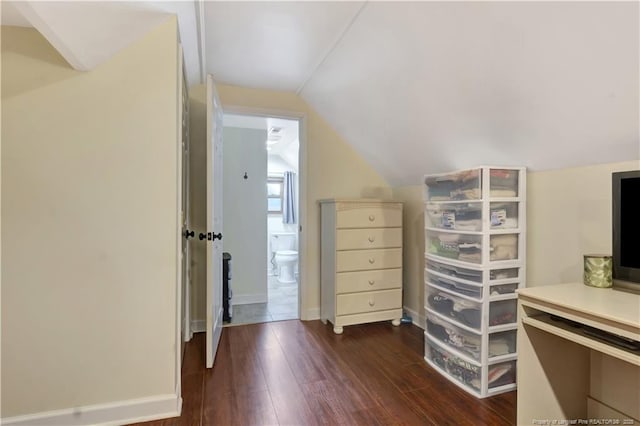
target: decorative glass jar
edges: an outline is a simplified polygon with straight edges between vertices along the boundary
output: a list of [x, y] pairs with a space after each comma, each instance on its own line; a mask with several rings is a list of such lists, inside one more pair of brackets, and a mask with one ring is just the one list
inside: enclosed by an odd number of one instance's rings
[[612, 256], [608, 255], [594, 254], [584, 255], [584, 284], [590, 286], [602, 288], [607, 288], [612, 286]]

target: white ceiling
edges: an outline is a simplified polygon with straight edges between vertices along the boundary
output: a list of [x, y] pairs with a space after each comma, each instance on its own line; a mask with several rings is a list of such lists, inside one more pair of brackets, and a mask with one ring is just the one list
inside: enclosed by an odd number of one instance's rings
[[184, 58], [187, 81], [191, 85], [201, 82], [200, 61], [198, 46], [198, 3], [191, 1], [151, 1], [147, 0], [129, 1], [12, 1], [1, 0], [0, 5], [1, 21], [3, 25], [35, 27], [69, 63], [73, 68], [81, 70], [90, 70], [110, 58], [116, 53], [141, 37], [173, 15], [177, 16], [184, 53]]
[[[126, 2], [106, 2], [97, 8], [93, 3], [80, 1], [60, 3], [49, 1], [30, 2], [22, 1], [13, 3], [13, 7], [21, 13], [60, 53], [75, 69], [86, 71], [92, 69], [155, 27], [169, 18], [170, 14], [147, 7], [144, 3]], [[82, 32], [82, 37], [78, 37], [78, 32]]]
[[416, 2], [400, 5], [389, 2], [374, 2], [367, 5], [339, 44], [306, 85], [301, 94], [367, 160], [393, 185], [416, 184], [422, 175], [481, 164], [524, 165], [536, 170], [636, 159], [640, 158], [639, 125], [639, 42], [638, 3], [573, 2], [489, 2], [467, 3]]
[[299, 126], [297, 120], [293, 120], [262, 116], [255, 116], [229, 113], [225, 113], [223, 121], [224, 127], [230, 127], [267, 130], [267, 138], [265, 141], [269, 156], [278, 156], [297, 171], [298, 165], [299, 137]]
[[[250, 87], [296, 91], [393, 185], [418, 184], [423, 174], [483, 164], [525, 165], [535, 170], [640, 159], [640, 113], [639, 2], [256, 2], [118, 2], [116, 9], [131, 8], [128, 17], [101, 12], [113, 2], [89, 2], [82, 6], [70, 6], [73, 2], [52, 2], [36, 27], [44, 34], [53, 28], [55, 36], [70, 34], [58, 48], [62, 54], [65, 48], [82, 58], [103, 53], [106, 58], [114, 47], [132, 40], [161, 13], [177, 13], [190, 85], [202, 81], [201, 65], [220, 82]], [[30, 19], [3, 3], [2, 23], [26, 24]], [[107, 17], [115, 22], [99, 24], [102, 36], [91, 35], [97, 17]]]
[[247, 87], [268, 88], [276, 90], [295, 91], [301, 87], [312, 74], [321, 61], [338, 41], [364, 3], [360, 2], [315, 2], [307, 1], [271, 2], [267, 1], [251, 2], [227, 2], [211, 1], [205, 2], [206, 42], [206, 58], [207, 70], [218, 81]]
[[2, 18], [2, 25], [7, 25], [25, 27], [33, 27], [29, 22], [16, 7], [13, 2], [5, 1], [0, 2]]

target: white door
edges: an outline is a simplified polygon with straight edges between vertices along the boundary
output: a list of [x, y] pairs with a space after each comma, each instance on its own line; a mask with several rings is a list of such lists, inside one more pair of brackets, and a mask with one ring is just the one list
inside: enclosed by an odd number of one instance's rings
[[181, 59], [180, 64], [181, 77], [180, 96], [180, 105], [182, 160], [182, 204], [181, 208], [182, 226], [182, 295], [182, 353], [184, 353], [184, 342], [189, 341], [192, 336], [190, 325], [191, 319], [190, 305], [191, 295], [191, 276], [190, 243], [189, 238], [193, 238], [195, 234], [190, 228], [190, 217], [189, 206], [190, 200], [189, 193], [190, 189], [189, 184], [189, 178], [190, 174], [189, 169], [190, 160], [189, 143], [189, 115], [188, 110], [189, 104], [186, 81], [183, 70]]
[[206, 250], [207, 260], [207, 284], [206, 293], [207, 313], [206, 336], [206, 365], [208, 369], [212, 367], [222, 331], [223, 314], [222, 299], [222, 197], [223, 190], [222, 181], [222, 122], [223, 114], [219, 99], [211, 75], [207, 75], [207, 224], [207, 246]]

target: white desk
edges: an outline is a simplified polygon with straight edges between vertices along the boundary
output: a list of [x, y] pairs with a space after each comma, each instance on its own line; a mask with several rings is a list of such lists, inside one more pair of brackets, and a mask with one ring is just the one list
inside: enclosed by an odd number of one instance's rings
[[[549, 319], [551, 314], [582, 324], [640, 341], [640, 296], [617, 290], [588, 287], [581, 283], [573, 283], [541, 287], [518, 289], [518, 330], [517, 415], [518, 425], [549, 424], [640, 424], [640, 353], [609, 344], [585, 334], [581, 328]], [[618, 419], [608, 423], [606, 419]]]

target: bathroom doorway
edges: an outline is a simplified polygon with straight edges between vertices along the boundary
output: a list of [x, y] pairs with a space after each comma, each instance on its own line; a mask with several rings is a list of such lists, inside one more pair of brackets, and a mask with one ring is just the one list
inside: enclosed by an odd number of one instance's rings
[[225, 194], [224, 251], [228, 253], [229, 265], [228, 296], [228, 310], [224, 314], [225, 326], [295, 319], [300, 318], [300, 269], [299, 265], [300, 205], [300, 120], [276, 117], [226, 113], [224, 118], [223, 163]]
[[268, 311], [273, 320], [283, 320], [299, 318], [298, 307], [299, 279], [299, 256], [298, 243], [299, 211], [298, 207], [299, 197], [299, 126], [297, 120], [269, 119], [269, 126], [267, 140], [268, 161], [267, 166], [267, 210], [268, 260], [267, 268], [268, 294]]

